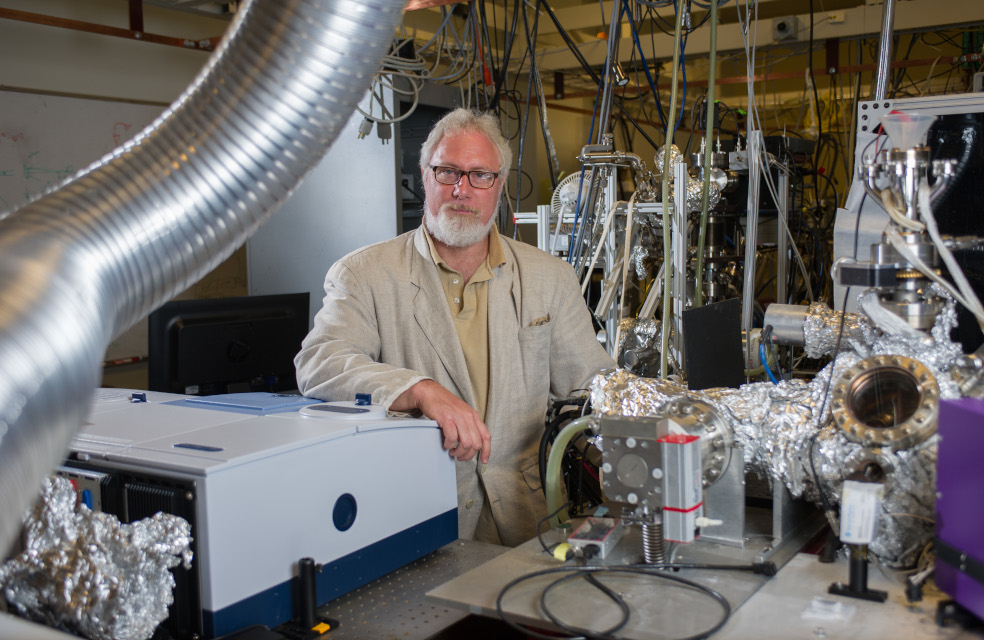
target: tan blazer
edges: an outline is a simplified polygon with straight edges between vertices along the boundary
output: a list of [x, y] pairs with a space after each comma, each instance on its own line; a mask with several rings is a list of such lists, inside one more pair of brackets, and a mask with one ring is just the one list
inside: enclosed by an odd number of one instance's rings
[[[536, 522], [546, 514], [537, 468], [537, 450], [549, 397], [566, 397], [574, 390], [586, 387], [597, 370], [616, 366], [597, 340], [572, 267], [563, 261], [529, 245], [501, 237], [506, 264], [496, 268], [489, 286], [490, 387], [486, 421], [492, 436], [491, 459], [483, 470], [477, 460], [458, 463], [459, 536], [472, 538], [484, 502], [487, 498], [503, 544], [516, 545], [536, 535]], [[430, 377], [473, 406], [474, 401], [465, 361], [439, 277], [422, 228], [358, 250], [337, 261], [326, 275], [324, 304], [295, 359], [299, 388], [305, 395], [326, 400], [353, 400], [357, 392], [372, 394], [373, 402], [387, 407], [411, 385]]]

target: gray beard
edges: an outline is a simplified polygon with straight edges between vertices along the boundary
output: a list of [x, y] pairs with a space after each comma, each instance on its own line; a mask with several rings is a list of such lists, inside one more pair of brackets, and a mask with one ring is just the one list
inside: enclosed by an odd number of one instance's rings
[[495, 220], [494, 215], [484, 224], [468, 217], [448, 214], [441, 211], [434, 215], [427, 212], [426, 204], [423, 218], [426, 229], [434, 239], [450, 247], [457, 248], [465, 248], [482, 241], [488, 235]]

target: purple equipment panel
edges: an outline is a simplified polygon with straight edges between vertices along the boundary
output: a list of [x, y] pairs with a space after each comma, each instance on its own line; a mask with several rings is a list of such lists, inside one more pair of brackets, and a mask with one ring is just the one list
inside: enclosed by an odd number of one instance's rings
[[[941, 548], [951, 548], [949, 563], [942, 557], [941, 549], [937, 550], [935, 577], [936, 584], [957, 602], [980, 618], [984, 618], [984, 576], [979, 575], [984, 563], [984, 498], [982, 492], [984, 469], [981, 464], [981, 454], [984, 450], [984, 400], [972, 398], [942, 400], [940, 404], [938, 430], [941, 439], [938, 445], [937, 480], [936, 531]], [[963, 563], [953, 556], [953, 551], [964, 555]], [[964, 564], [965, 570], [961, 572], [959, 564]]]

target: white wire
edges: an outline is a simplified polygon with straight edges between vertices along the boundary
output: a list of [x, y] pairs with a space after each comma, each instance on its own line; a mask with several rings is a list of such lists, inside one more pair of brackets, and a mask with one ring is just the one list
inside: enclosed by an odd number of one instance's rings
[[918, 200], [922, 216], [931, 239], [936, 247], [939, 254], [948, 268], [954, 281], [961, 292], [971, 305], [965, 305], [984, 327], [984, 308], [971, 285], [950, 251], [941, 238], [931, 207], [930, 191], [927, 180], [923, 178], [920, 182], [918, 189]]
[[[879, 200], [883, 208], [893, 221], [900, 226], [912, 231], [921, 232], [925, 229], [926, 225], [922, 222], [908, 218], [895, 204], [892, 200], [887, 201], [880, 195]], [[888, 196], [890, 196], [890, 190]]]
[[[741, 10], [737, 11], [742, 38], [746, 54], [746, 68], [749, 118], [746, 124], [746, 133], [752, 129], [762, 129], [754, 87], [756, 47], [755, 42], [757, 34], [758, 14], [758, 3], [753, 0], [746, 0], [746, 21], [742, 23]], [[780, 217], [780, 224], [784, 229], [790, 242], [796, 262], [799, 266], [810, 303], [814, 302], [814, 297], [807, 273], [806, 267], [788, 225], [788, 220], [784, 220]], [[764, 169], [762, 173], [768, 191], [777, 207], [780, 207], [780, 198], [769, 169], [771, 162], [768, 154], [762, 144], [760, 151]], [[750, 20], [747, 14], [749, 5], [754, 5], [754, 20]], [[752, 38], [748, 37], [749, 26], [752, 27]]]
[[899, 316], [882, 306], [878, 292], [874, 290], [868, 290], [860, 297], [859, 305], [877, 327], [887, 334], [903, 336], [909, 338], [918, 338], [923, 335], [920, 331], [911, 326]]
[[619, 205], [626, 203], [623, 201], [616, 201], [609, 210], [606, 216], [599, 242], [597, 247], [593, 254], [582, 284], [582, 295], [586, 292], [587, 287], [590, 282], [594, 266], [601, 252], [609, 232], [610, 224]]
[[626, 298], [628, 285], [628, 275], [632, 244], [632, 239], [635, 205], [635, 201], [638, 191], [634, 191], [630, 197], [627, 206], [626, 228], [624, 233], [625, 259], [623, 263], [622, 282], [622, 298], [620, 303], [617, 317], [620, 325], [621, 320]]

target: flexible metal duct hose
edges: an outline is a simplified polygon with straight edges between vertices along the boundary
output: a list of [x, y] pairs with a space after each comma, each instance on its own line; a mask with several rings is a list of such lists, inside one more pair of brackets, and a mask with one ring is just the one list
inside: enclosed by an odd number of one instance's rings
[[84, 420], [100, 376], [100, 362], [110, 340], [213, 269], [245, 241], [276, 208], [325, 153], [368, 86], [401, 18], [403, 0], [265, 0], [248, 4], [237, 17], [226, 40], [192, 85], [165, 114], [135, 139], [61, 187], [0, 220], [0, 556], [7, 550], [18, 531], [21, 514], [37, 492], [42, 478], [62, 459], [72, 436]]

